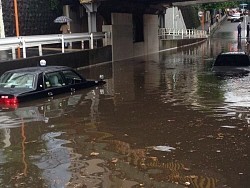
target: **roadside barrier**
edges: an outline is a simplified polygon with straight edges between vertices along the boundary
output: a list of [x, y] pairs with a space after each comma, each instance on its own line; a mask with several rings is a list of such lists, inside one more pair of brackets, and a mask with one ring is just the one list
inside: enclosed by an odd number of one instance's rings
[[107, 34], [102, 32], [98, 32], [94, 33], [80, 33], [62, 34], [40, 35], [25, 36], [13, 37], [0, 38], [0, 51], [7, 50], [12, 50], [12, 55], [13, 59], [16, 59], [16, 49], [21, 48], [23, 53], [23, 58], [26, 58], [26, 49], [30, 47], [38, 47], [39, 51], [39, 56], [42, 56], [42, 45], [52, 44], [56, 44], [60, 43], [62, 52], [63, 54], [65, 51], [65, 43], [80, 42], [82, 43], [82, 50], [84, 46], [84, 44], [83, 46], [84, 41], [89, 41], [90, 46], [89, 44], [90, 49], [93, 49], [95, 45], [95, 41], [99, 40], [103, 40], [104, 42], [104, 46], [106, 46], [107, 36]]
[[208, 38], [207, 31], [203, 30], [191, 29], [184, 29], [166, 28], [160, 28], [159, 31], [158, 35], [160, 39], [180, 39], [201, 38]]

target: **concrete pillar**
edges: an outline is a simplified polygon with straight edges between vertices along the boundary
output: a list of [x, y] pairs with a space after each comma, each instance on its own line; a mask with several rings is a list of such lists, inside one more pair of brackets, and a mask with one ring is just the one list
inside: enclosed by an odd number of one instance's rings
[[[63, 15], [64, 15], [70, 18], [70, 6], [68, 5], [64, 5], [63, 10]], [[67, 23], [69, 26], [70, 29], [70, 23], [69, 22]]]
[[126, 59], [134, 57], [133, 56], [133, 29], [132, 14], [124, 13], [112, 13], [111, 17], [112, 21], [112, 29], [111, 33], [112, 33], [111, 39], [112, 43], [112, 49], [113, 61]]
[[5, 38], [5, 32], [3, 20], [2, 5], [2, 1], [0, 0], [0, 38]]
[[[70, 18], [70, 6], [68, 5], [64, 5], [63, 10], [63, 14], [68, 17]], [[69, 26], [70, 32], [71, 30], [71, 26], [69, 21], [67, 24]], [[72, 48], [72, 42], [69, 43], [69, 48]]]
[[144, 28], [143, 26], [144, 32], [144, 41], [136, 42], [133, 41], [133, 25], [132, 14], [122, 13], [112, 13], [112, 27], [111, 31], [112, 37], [111, 36], [112, 49], [113, 61], [127, 59], [134, 57], [143, 56], [149, 54], [154, 53], [159, 51], [158, 26], [159, 21], [157, 15], [143, 15]]
[[158, 29], [158, 16], [156, 15], [144, 15], [144, 54], [148, 54], [158, 52], [159, 50], [159, 46]]
[[105, 39], [103, 41], [104, 44], [107, 45], [112, 45], [111, 36], [112, 26], [110, 25], [102, 25], [102, 31], [105, 32]]
[[100, 3], [96, 3], [90, 2], [92, 3], [84, 3], [83, 5], [86, 9], [86, 11], [88, 15], [88, 29], [89, 33], [96, 32], [97, 32], [96, 25], [96, 16], [97, 8], [99, 7]]
[[159, 17], [159, 28], [165, 28], [165, 14], [160, 14]]

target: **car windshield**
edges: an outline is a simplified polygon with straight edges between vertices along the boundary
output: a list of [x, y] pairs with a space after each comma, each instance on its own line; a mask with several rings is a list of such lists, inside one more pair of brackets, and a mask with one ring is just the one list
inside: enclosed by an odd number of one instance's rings
[[3, 88], [34, 88], [34, 85], [35, 75], [31, 73], [21, 73], [23, 72], [13, 73], [9, 72], [4, 74], [0, 77], [0, 87]]
[[250, 66], [250, 62], [248, 56], [246, 55], [239, 55], [235, 54], [231, 54], [229, 55], [219, 55], [216, 60], [214, 64], [214, 66]]

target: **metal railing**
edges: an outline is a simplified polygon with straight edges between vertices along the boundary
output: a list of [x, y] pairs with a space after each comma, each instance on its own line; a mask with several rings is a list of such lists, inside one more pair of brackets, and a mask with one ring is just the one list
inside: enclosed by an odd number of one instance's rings
[[56, 44], [60, 43], [62, 52], [63, 54], [65, 51], [65, 43], [80, 42], [82, 43], [82, 50], [84, 41], [89, 41], [90, 46], [90, 50], [94, 48], [94, 44], [96, 40], [104, 39], [104, 46], [105, 44], [106, 46], [105, 41], [107, 41], [107, 34], [102, 32], [97, 32], [95, 33], [80, 33], [62, 34], [40, 35], [25, 36], [13, 37], [0, 38], [0, 51], [7, 50], [12, 50], [12, 55], [13, 59], [16, 59], [16, 49], [21, 48], [23, 53], [23, 58], [26, 58], [26, 49], [30, 47], [38, 47], [39, 49], [39, 55], [42, 56], [42, 45], [52, 44]]
[[194, 29], [184, 29], [166, 28], [160, 28], [158, 34], [160, 39], [180, 39], [201, 38], [208, 38], [207, 31]]

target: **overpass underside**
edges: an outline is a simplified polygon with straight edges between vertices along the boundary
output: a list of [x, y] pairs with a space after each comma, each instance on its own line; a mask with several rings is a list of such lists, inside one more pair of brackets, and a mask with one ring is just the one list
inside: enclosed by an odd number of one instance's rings
[[234, 1], [232, 0], [123, 0], [125, 1], [119, 0], [62, 0], [64, 3], [75, 2], [75, 3], [80, 2], [80, 4], [89, 3], [94, 3], [98, 2], [105, 3], [110, 2], [115, 4], [116, 2], [121, 3], [125, 2], [127, 4], [136, 4], [153, 5], [163, 4], [168, 5], [188, 5], [195, 4], [210, 3], [214, 3], [223, 2]]
[[[76, 7], [80, 6], [85, 8], [88, 15], [88, 32], [98, 32], [100, 31], [109, 33], [110, 39], [110, 43], [112, 46], [112, 52], [113, 60], [120, 60], [157, 52], [160, 46], [159, 42], [158, 33], [160, 19], [160, 16], [164, 16], [167, 8], [175, 6], [184, 6], [196, 3], [201, 3], [224, 2], [227, 0], [155, 0], [79, 0], [61, 0], [63, 4]], [[167, 17], [167, 19], [172, 19], [172, 17]], [[198, 20], [197, 12], [195, 15]], [[70, 17], [72, 15], [66, 15]]]

